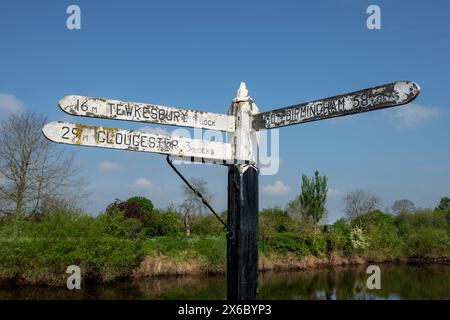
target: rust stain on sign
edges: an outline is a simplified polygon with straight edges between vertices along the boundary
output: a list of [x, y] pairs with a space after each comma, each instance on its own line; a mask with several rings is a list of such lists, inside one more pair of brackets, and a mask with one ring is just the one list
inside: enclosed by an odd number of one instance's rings
[[43, 131], [44, 135], [50, 140], [59, 143], [95, 147], [135, 151], [158, 153], [171, 155], [192, 161], [207, 162], [223, 164], [236, 163], [248, 163], [248, 159], [236, 159], [232, 158], [231, 145], [228, 143], [213, 141], [192, 139], [181, 136], [175, 136], [129, 130], [99, 126], [95, 126], [66, 122], [52, 122], [44, 126]]

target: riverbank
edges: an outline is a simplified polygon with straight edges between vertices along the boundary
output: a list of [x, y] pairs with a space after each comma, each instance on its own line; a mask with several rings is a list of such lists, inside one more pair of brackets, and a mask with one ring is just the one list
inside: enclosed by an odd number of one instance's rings
[[[259, 272], [266, 272], [272, 271], [279, 272], [317, 270], [325, 268], [332, 268], [346, 266], [352, 267], [373, 264], [417, 265], [426, 265], [437, 264], [450, 265], [450, 256], [422, 257], [400, 257], [396, 258], [390, 257], [370, 257], [358, 256], [344, 257], [334, 253], [329, 257], [322, 257], [310, 256], [300, 257], [290, 254], [283, 256], [278, 255], [264, 256], [260, 256], [259, 261]], [[150, 277], [171, 276], [189, 276], [214, 274], [226, 274], [226, 268], [219, 268], [209, 269], [208, 265], [197, 259], [187, 261], [185, 260], [168, 257], [163, 255], [157, 256], [145, 256], [139, 266], [131, 272], [130, 278], [139, 279]]]
[[[27, 217], [0, 217], [0, 279], [24, 285], [65, 286], [69, 276], [66, 272], [67, 266], [78, 265], [84, 282], [107, 283], [123, 279], [178, 275], [199, 275], [224, 274], [226, 270], [226, 239], [222, 225], [212, 216], [197, 216], [192, 222], [192, 232], [190, 236], [183, 234], [181, 215], [171, 211], [151, 211], [151, 215], [145, 219], [145, 223], [136, 218], [126, 217], [123, 211], [113, 211], [94, 217], [67, 210], [54, 212], [46, 216], [31, 219]], [[395, 216], [376, 211], [363, 215], [356, 223], [339, 220], [327, 228], [302, 220], [293, 219], [285, 211], [260, 212], [259, 243], [260, 271], [305, 270], [339, 266], [390, 263], [447, 263], [450, 252], [450, 212], [430, 210]]]

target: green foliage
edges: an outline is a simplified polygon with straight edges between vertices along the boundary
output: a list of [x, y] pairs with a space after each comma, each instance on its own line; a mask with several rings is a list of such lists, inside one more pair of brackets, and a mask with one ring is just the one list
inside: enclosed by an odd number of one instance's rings
[[332, 226], [331, 231], [329, 235], [329, 239], [331, 243], [331, 249], [337, 252], [341, 252], [345, 256], [350, 256], [353, 251], [353, 247], [351, 241], [351, 226], [343, 218], [336, 221]]
[[450, 209], [450, 198], [446, 197], [442, 197], [439, 204], [436, 208], [436, 210], [446, 211], [446, 210]]
[[368, 243], [367, 250], [374, 253], [381, 254], [385, 256], [400, 256], [402, 252], [402, 240], [399, 234], [392, 215], [384, 213], [378, 210], [377, 210], [360, 215], [352, 221], [352, 225], [362, 227], [363, 235]]
[[259, 230], [261, 238], [266, 238], [272, 234], [277, 233], [288, 231], [292, 224], [292, 220], [290, 216], [283, 210], [277, 207], [269, 209], [264, 209], [259, 212]]
[[152, 201], [144, 197], [132, 197], [123, 202], [119, 200], [117, 200], [108, 206], [105, 213], [109, 214], [110, 212], [121, 211], [123, 212], [125, 218], [131, 218], [139, 220], [143, 223], [151, 221], [152, 212], [154, 207]]
[[[44, 283], [48, 284], [63, 285], [66, 279], [65, 268], [70, 265], [78, 265], [83, 270], [84, 278], [101, 281], [108, 281], [120, 277], [127, 276], [139, 261], [142, 255], [142, 239], [131, 235], [136, 234], [134, 226], [128, 226], [130, 222], [115, 216], [113, 220], [109, 220], [102, 216], [97, 218], [68, 211], [63, 211], [50, 214], [38, 222], [23, 220], [18, 224], [10, 219], [1, 219], [0, 226], [0, 277], [9, 278], [21, 278], [37, 284]], [[120, 224], [125, 221], [125, 225]], [[108, 224], [113, 222], [113, 226]]]
[[409, 256], [420, 257], [429, 256], [448, 255], [450, 251], [450, 229], [447, 220], [446, 212], [440, 211], [422, 210], [412, 214], [401, 214], [396, 219], [396, 223], [398, 227], [399, 233], [405, 244], [404, 249], [404, 253]]
[[278, 233], [288, 231], [292, 226], [293, 220], [286, 211], [278, 207], [273, 208], [262, 209], [259, 213], [260, 228], [263, 225], [269, 228], [274, 232]]
[[289, 231], [275, 232], [270, 233], [264, 241], [264, 245], [262, 248], [263, 252], [267, 252], [274, 251], [281, 254], [285, 254], [290, 252], [300, 256], [305, 256], [309, 254], [319, 256], [327, 253], [327, 236], [322, 230], [308, 220], [303, 220], [294, 224], [290, 225]]
[[195, 243], [195, 249], [203, 258], [205, 265], [205, 269], [209, 271], [216, 272], [221, 272], [225, 271], [226, 267], [226, 255], [227, 251], [226, 238], [224, 237], [214, 237], [208, 236], [199, 238]]
[[183, 230], [182, 218], [180, 214], [172, 210], [173, 209], [161, 210], [155, 209], [145, 214], [144, 225], [146, 237], [152, 237], [168, 235], [176, 235], [182, 232]]
[[161, 253], [167, 256], [171, 257], [175, 257], [179, 255], [183, 251], [185, 251], [192, 247], [192, 246], [188, 238], [183, 235], [179, 235], [175, 236], [161, 236], [150, 239], [148, 250], [154, 253]]
[[295, 253], [299, 256], [305, 256], [311, 253], [310, 251], [306, 243], [305, 243], [299, 238], [298, 234], [291, 232], [285, 232], [281, 233], [277, 233], [272, 236], [270, 240], [270, 248], [275, 251], [281, 254], [291, 253]]
[[445, 215], [447, 222], [449, 230], [450, 233], [450, 209], [447, 209], [445, 213]]
[[136, 218], [130, 218], [125, 216], [125, 212], [117, 209], [115, 209], [99, 216], [98, 221], [103, 224], [106, 233], [110, 235], [115, 237], [128, 238], [143, 237], [145, 232], [143, 222]]
[[316, 171], [314, 175], [310, 180], [306, 175], [302, 175], [302, 180], [301, 193], [299, 198], [300, 202], [300, 208], [301, 214], [304, 218], [309, 219], [315, 224], [325, 218], [327, 212], [326, 207], [327, 194], [328, 190], [327, 181], [327, 176], [320, 176], [320, 172]]
[[[226, 268], [226, 243], [225, 230], [217, 218], [211, 215], [197, 215], [192, 219], [192, 237], [184, 237], [182, 216], [173, 209], [160, 210], [152, 208], [141, 199], [136, 201], [124, 202], [131, 206], [121, 209], [115, 202], [104, 214], [94, 217], [66, 207], [56, 207], [38, 218], [15, 216], [0, 217], [0, 278], [23, 279], [33, 283], [64, 284], [66, 279], [65, 268], [72, 264], [79, 265], [87, 279], [106, 281], [129, 275], [144, 255], [163, 255], [175, 260], [196, 261], [204, 271], [224, 272]], [[362, 255], [366, 257], [415, 257], [448, 256], [450, 252], [450, 210], [420, 210], [413, 213], [402, 212], [395, 216], [377, 210], [360, 215], [350, 221], [343, 219], [336, 221], [327, 231], [308, 216], [304, 218], [293, 216], [279, 208], [263, 209], [259, 214], [259, 232], [260, 248], [263, 254], [295, 255], [302, 257], [309, 255], [323, 257], [332, 252], [342, 256]], [[354, 246], [351, 240], [355, 243], [363, 238], [365, 246]], [[137, 210], [127, 214], [126, 208]]]
[[263, 252], [267, 251], [270, 240], [278, 233], [290, 231], [293, 225], [293, 221], [287, 212], [281, 209], [282, 208], [274, 207], [276, 208], [264, 209], [259, 213], [259, 235], [260, 247]]
[[308, 220], [300, 221], [297, 224], [295, 229], [300, 241], [304, 242], [308, 246], [309, 250], [312, 255], [319, 256], [326, 255], [328, 250], [327, 243], [327, 236], [324, 232], [322, 227], [320, 227]]
[[[182, 218], [177, 212], [170, 208], [163, 210], [154, 209], [153, 204], [150, 200], [144, 197], [130, 197], [126, 202], [117, 201], [111, 204], [107, 207], [105, 215], [107, 216], [108, 223], [115, 232], [124, 232], [133, 236], [140, 234], [144, 234], [148, 237], [152, 237], [164, 235], [175, 235], [182, 231]], [[122, 230], [124, 228], [127, 230]]]
[[[196, 215], [191, 218], [191, 231], [193, 234], [210, 235], [226, 235], [226, 230], [222, 223], [215, 216], [211, 214], [205, 215]], [[226, 221], [226, 216], [222, 214], [222, 220]]]
[[138, 203], [143, 210], [150, 211], [154, 209], [154, 206], [151, 200], [145, 197], [135, 196], [136, 197], [132, 197], [126, 200], [127, 203]]
[[164, 211], [160, 210], [156, 211], [159, 215], [159, 219], [157, 227], [158, 231], [158, 235], [177, 235], [183, 232], [183, 224], [181, 215], [170, 208]]

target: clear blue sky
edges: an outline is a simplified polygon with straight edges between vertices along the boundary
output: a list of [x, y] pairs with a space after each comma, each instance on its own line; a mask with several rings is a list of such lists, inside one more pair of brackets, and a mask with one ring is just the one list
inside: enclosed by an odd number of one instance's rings
[[[144, 125], [126, 122], [70, 117], [57, 107], [58, 100], [69, 93], [180, 106], [225, 113], [241, 81], [245, 81], [252, 96], [262, 111], [403, 79], [412, 80], [420, 84], [422, 92], [412, 105], [343, 118], [287, 127], [280, 130], [282, 163], [278, 175], [261, 177], [260, 206], [284, 205], [299, 192], [301, 173], [312, 175], [316, 169], [329, 177], [329, 222], [342, 216], [342, 195], [361, 187], [380, 196], [387, 207], [400, 198], [410, 198], [419, 207], [434, 207], [442, 196], [450, 194], [450, 61], [450, 3], [445, 1], [168, 1], [1, 1], [0, 10], [0, 119], [19, 109], [39, 110], [53, 120], [70, 120], [88, 124], [95, 123], [135, 129]], [[147, 196], [158, 206], [164, 207], [171, 201], [177, 203], [181, 200], [180, 181], [168, 167], [163, 156], [101, 149], [60, 146], [68, 152], [75, 151], [84, 176], [89, 180], [92, 190], [88, 211], [95, 214], [116, 198], [124, 199], [135, 194]], [[226, 168], [219, 166], [181, 166], [188, 177], [204, 177], [215, 195], [214, 208], [226, 209]], [[81, 30], [68, 30], [66, 9], [72, 3], [81, 7]], [[381, 7], [381, 30], [367, 30], [367, 8], [372, 3]]]

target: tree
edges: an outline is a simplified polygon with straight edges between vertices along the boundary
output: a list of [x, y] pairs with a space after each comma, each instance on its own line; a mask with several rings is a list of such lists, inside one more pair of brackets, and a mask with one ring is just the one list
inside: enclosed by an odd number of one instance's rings
[[0, 199], [1, 205], [0, 212], [4, 214], [14, 214], [18, 216], [24, 214], [39, 211], [44, 202], [54, 199], [77, 202], [82, 197], [87, 193], [82, 191], [85, 186], [84, 181], [78, 178], [78, 169], [74, 164], [73, 154], [67, 157], [63, 155], [62, 150], [45, 138], [41, 131], [47, 119], [36, 113], [22, 113], [12, 115], [0, 124]]
[[450, 198], [446, 197], [442, 197], [439, 204], [436, 208], [436, 210], [440, 210], [444, 211], [450, 208]]
[[299, 197], [300, 207], [300, 212], [302, 217], [308, 219], [315, 224], [325, 218], [327, 213], [326, 204], [328, 188], [327, 185], [327, 177], [320, 175], [319, 171], [316, 170], [314, 175], [310, 180], [306, 175], [302, 174], [302, 180], [301, 193]]
[[352, 220], [358, 217], [363, 214], [380, 208], [381, 204], [381, 199], [377, 196], [373, 194], [362, 189], [357, 189], [346, 194], [343, 199], [344, 205], [344, 210], [348, 219]]
[[397, 214], [404, 213], [411, 213], [415, 211], [416, 209], [414, 203], [410, 200], [406, 199], [402, 199], [394, 202], [392, 209], [393, 213]]
[[[184, 217], [183, 218], [185, 232], [186, 236], [190, 235], [191, 225], [190, 221], [194, 214], [200, 214], [204, 213], [205, 207], [202, 201], [187, 185], [183, 185], [182, 188], [185, 199], [182, 205], [180, 206], [183, 212]], [[190, 181], [190, 183], [195, 189], [201, 193], [203, 197], [206, 201], [211, 202], [214, 196], [207, 190], [207, 182], [202, 179], [197, 179], [195, 178]]]
[[139, 203], [144, 210], [151, 211], [154, 209], [154, 206], [151, 200], [145, 197], [139, 196], [134, 196], [136, 197], [132, 197], [126, 200], [126, 202], [131, 203]]

